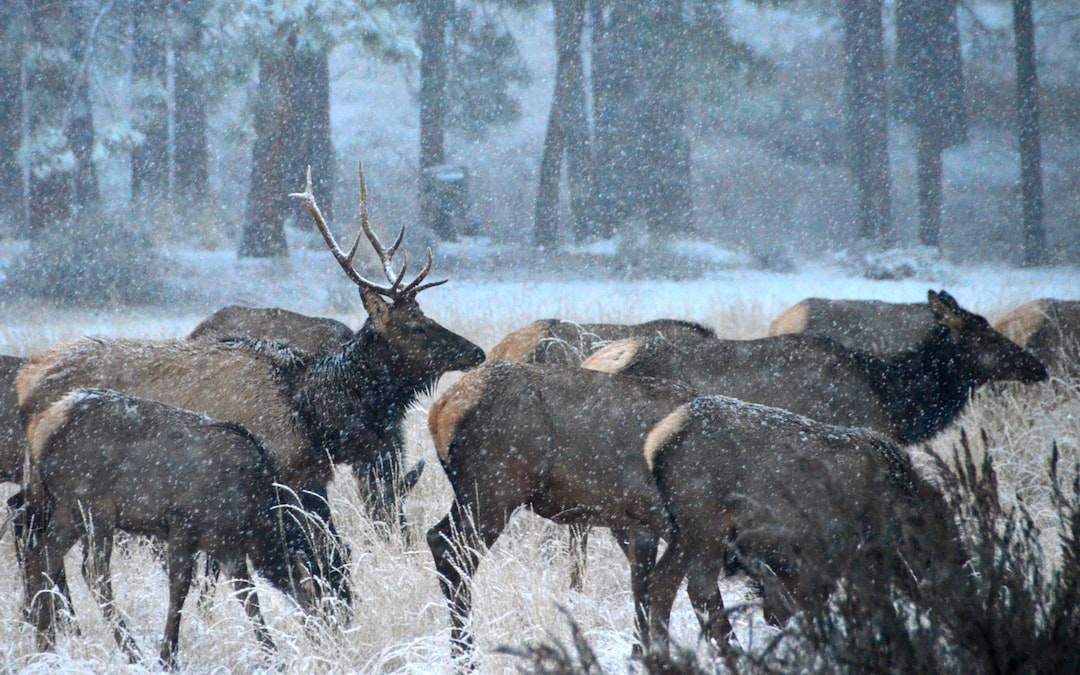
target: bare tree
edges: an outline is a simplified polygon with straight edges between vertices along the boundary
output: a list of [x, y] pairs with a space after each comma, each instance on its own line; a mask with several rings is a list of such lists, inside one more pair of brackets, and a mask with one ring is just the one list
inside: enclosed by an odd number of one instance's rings
[[848, 166], [856, 186], [857, 215], [856, 220], [859, 235], [863, 240], [881, 245], [892, 244], [894, 237], [891, 215], [890, 177], [888, 151], [888, 131], [883, 40], [882, 0], [843, 0], [841, 8], [845, 70], [844, 85], [844, 104], [848, 143]]
[[142, 202], [144, 206], [152, 202], [160, 202], [162, 196], [169, 192], [169, 116], [167, 94], [167, 0], [147, 0], [132, 4], [133, 33], [132, 68], [133, 87], [135, 92], [136, 128], [142, 133], [143, 142], [131, 152], [131, 193], [133, 201]]
[[174, 171], [174, 196], [184, 205], [203, 202], [209, 191], [209, 182], [207, 132], [208, 125], [207, 108], [207, 90], [205, 82], [205, 67], [201, 64], [204, 38], [202, 19], [208, 4], [201, 0], [173, 0], [172, 11], [177, 20], [174, 45], [175, 61], [173, 77], [174, 123], [173, 157]]
[[587, 0], [555, 0], [553, 4], [555, 21], [555, 36], [557, 56], [556, 84], [551, 106], [541, 162], [534, 226], [534, 236], [536, 245], [551, 246], [557, 242], [559, 190], [563, 156], [567, 156], [568, 171], [574, 175], [569, 182], [571, 189], [571, 209], [575, 233], [578, 239], [586, 238], [592, 231], [590, 210], [592, 163], [588, 132], [588, 120], [585, 104], [584, 71], [582, 56], [582, 39]]
[[19, 148], [21, 144], [23, 116], [22, 111], [23, 96], [21, 75], [26, 33], [23, 11], [24, 7], [15, 2], [0, 8], [0, 93], [0, 220], [11, 224], [15, 234], [25, 235], [25, 209], [23, 171], [19, 156]]
[[425, 179], [422, 171], [445, 163], [445, 142], [447, 107], [446, 95], [448, 72], [447, 29], [453, 10], [453, 2], [449, 0], [422, 0], [418, 5], [420, 16], [420, 36], [419, 40], [421, 53], [420, 72], [420, 166], [422, 174], [419, 199], [421, 222], [430, 227], [442, 238], [452, 238], [452, 232], [438, 229], [443, 226], [436, 217], [436, 186], [434, 181]]
[[942, 174], [942, 151], [947, 148], [967, 141], [967, 121], [963, 67], [956, 16], [957, 3], [953, 0], [899, 0], [897, 4], [897, 63], [902, 75], [898, 93], [897, 108], [902, 118], [915, 125], [917, 138], [917, 169], [920, 241], [926, 246], [940, 246], [943, 205]]
[[1020, 185], [1022, 210], [1023, 250], [1022, 263], [1026, 266], [1036, 266], [1048, 263], [1043, 215], [1043, 188], [1042, 184], [1038, 81], [1035, 52], [1035, 42], [1032, 0], [1013, 0], [1013, 9], [1016, 64], [1017, 96], [1017, 113], [1020, 159]]

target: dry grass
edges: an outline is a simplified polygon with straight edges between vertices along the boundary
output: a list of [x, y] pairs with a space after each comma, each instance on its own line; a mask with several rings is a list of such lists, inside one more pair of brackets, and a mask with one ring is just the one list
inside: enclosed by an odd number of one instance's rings
[[[192, 592], [181, 629], [180, 658], [182, 669], [191, 672], [280, 670], [284, 672], [452, 672], [447, 613], [424, 537], [426, 530], [446, 513], [452, 497], [426, 430], [426, 398], [408, 418], [408, 464], [424, 458], [428, 467], [406, 505], [410, 525], [408, 536], [382, 536], [362, 512], [356, 487], [345, 472], [331, 486], [330, 500], [340, 529], [351, 546], [355, 606], [352, 622], [344, 626], [305, 621], [286, 598], [260, 583], [260, 597], [278, 653], [261, 653], [240, 605], [219, 585], [201, 605]], [[570, 615], [595, 653], [604, 672], [631, 672], [640, 668], [628, 661], [633, 641], [628, 567], [608, 534], [598, 530], [592, 537], [584, 592], [570, 591], [566, 535], [561, 529], [528, 513], [519, 513], [494, 548], [483, 559], [476, 580], [472, 630], [477, 642], [478, 673], [516, 672], [525, 662], [498, 649], [542, 640], [574, 645]], [[1080, 459], [1080, 383], [1073, 381], [981, 392], [960, 423], [970, 430], [987, 430], [1005, 495], [1019, 494], [1047, 528], [1047, 550], [1055, 549], [1056, 526], [1052, 516], [1045, 467], [1052, 442], [1057, 441], [1066, 469]], [[0, 545], [0, 670], [86, 672], [159, 670], [153, 657], [129, 667], [113, 640], [78, 573], [77, 551], [68, 560], [79, 633], [65, 631], [54, 654], [36, 653], [33, 632], [22, 619], [22, 592], [9, 530]], [[64, 318], [41, 310], [0, 325], [0, 343], [18, 346], [26, 354], [58, 340], [89, 332], [160, 337], [182, 334], [199, 318], [163, 320], [140, 314], [107, 316], [73, 313]], [[161, 564], [146, 543], [132, 539], [119, 552], [114, 567], [119, 605], [145, 654], [156, 655], [164, 620], [166, 585]], [[438, 319], [488, 348], [506, 333], [534, 319], [527, 304], [516, 310], [473, 308], [468, 315], [439, 315]], [[753, 337], [763, 334], [769, 317], [761, 306], [710, 307], [706, 316], [696, 316], [726, 337]], [[684, 597], [680, 597], [673, 620], [673, 636], [684, 645], [696, 645], [696, 622]], [[763, 642], [774, 632], [751, 613], [738, 622], [742, 644]], [[596, 307], [579, 320], [625, 321], [646, 318], [621, 309]], [[744, 603], [749, 594], [738, 580], [725, 582], [725, 600], [730, 607]], [[950, 450], [959, 432], [952, 429], [933, 444], [941, 451]]]

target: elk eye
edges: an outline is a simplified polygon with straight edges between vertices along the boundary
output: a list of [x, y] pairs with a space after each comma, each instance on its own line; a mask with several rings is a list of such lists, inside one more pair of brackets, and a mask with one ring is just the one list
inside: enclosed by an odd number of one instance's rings
[[422, 326], [413, 326], [411, 330], [413, 334], [421, 335], [425, 333], [426, 332], [424, 327]]

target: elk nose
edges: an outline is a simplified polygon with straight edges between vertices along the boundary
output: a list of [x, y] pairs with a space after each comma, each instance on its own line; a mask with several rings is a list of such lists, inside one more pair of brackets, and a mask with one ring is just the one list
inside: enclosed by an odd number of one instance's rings
[[463, 356], [462, 361], [462, 368], [464, 369], [473, 367], [482, 364], [486, 358], [485, 352], [479, 346], [474, 346], [472, 350]]

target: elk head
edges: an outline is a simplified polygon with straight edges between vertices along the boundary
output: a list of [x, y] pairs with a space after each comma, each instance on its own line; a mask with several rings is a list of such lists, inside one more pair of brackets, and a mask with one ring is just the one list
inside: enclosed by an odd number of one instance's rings
[[[362, 303], [369, 316], [368, 325], [392, 348], [385, 356], [389, 361], [386, 365], [407, 379], [435, 379], [444, 372], [467, 369], [483, 362], [485, 358], [483, 350], [469, 340], [447, 329], [424, 314], [415, 298], [419, 292], [443, 284], [446, 280], [423, 283], [431, 268], [433, 260], [430, 248], [425, 266], [412, 281], [403, 284], [408, 266], [407, 255], [403, 253], [401, 270], [395, 273], [392, 260], [405, 236], [404, 224], [388, 250], [380, 241], [370, 226], [368, 217], [366, 181], [361, 163], [359, 167], [361, 228], [347, 254], [340, 248], [325, 222], [312, 191], [311, 174], [309, 166], [305, 192], [289, 195], [301, 200], [310, 214], [331, 252], [348, 277], [358, 288]], [[366, 236], [381, 262], [388, 286], [368, 280], [357, 272], [353, 264], [360, 243]]]
[[950, 340], [959, 347], [954, 357], [963, 360], [960, 370], [970, 374], [976, 385], [996, 380], [1015, 380], [1026, 383], [1040, 382], [1048, 379], [1048, 372], [1044, 364], [1030, 352], [1017, 345], [993, 328], [984, 317], [961, 308], [953, 297], [945, 291], [938, 293], [931, 290], [928, 294], [928, 303], [938, 323], [948, 329]]

